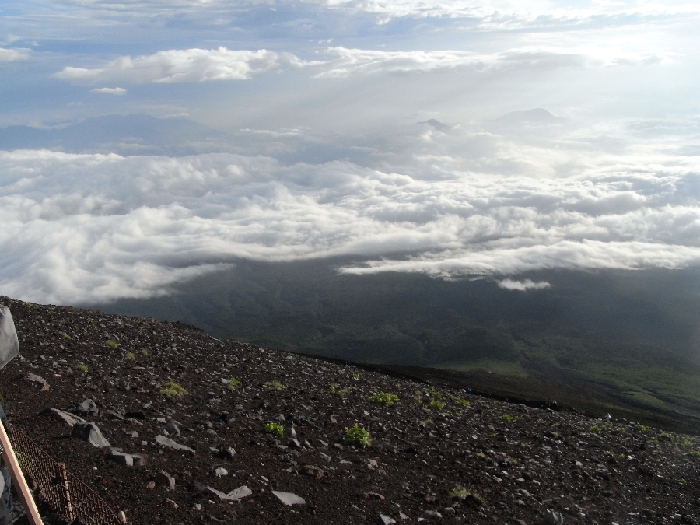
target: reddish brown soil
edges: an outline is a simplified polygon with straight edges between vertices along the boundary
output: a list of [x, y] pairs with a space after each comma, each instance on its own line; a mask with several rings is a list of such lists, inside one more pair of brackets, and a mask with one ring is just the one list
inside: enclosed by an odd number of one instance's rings
[[[193, 327], [63, 307], [40, 306], [2, 298], [0, 302], [11, 307], [20, 338], [21, 355], [0, 372], [0, 391], [12, 423], [21, 426], [57, 459], [119, 507], [134, 524], [181, 524], [219, 522], [312, 524], [381, 523], [381, 514], [407, 524], [423, 520], [480, 524], [538, 524], [547, 508], [563, 514], [564, 523], [700, 523], [700, 466], [698, 438], [643, 428], [629, 421], [592, 419], [573, 412], [558, 412], [497, 401], [355, 367], [212, 338]], [[107, 451], [70, 436], [71, 428], [43, 411], [48, 408], [70, 409], [87, 399], [95, 400], [101, 413], [85, 419], [96, 422], [113, 447], [149, 456], [145, 467], [129, 467], [107, 460]], [[182, 434], [171, 438], [196, 450], [195, 456], [159, 447], [154, 440], [171, 420], [178, 425]], [[371, 446], [357, 449], [342, 442], [346, 428], [358, 423], [370, 432]], [[298, 446], [287, 436], [275, 437], [265, 432], [265, 423], [295, 419]], [[224, 502], [203, 487], [228, 492], [246, 484], [254, 493], [238, 502]], [[307, 503], [287, 508], [270, 491], [294, 492]], [[148, 485], [161, 470], [175, 476], [175, 489]], [[187, 390], [181, 397], [168, 398], [159, 392], [167, 381], [175, 381]], [[371, 394], [380, 392], [398, 394], [398, 403], [388, 406], [369, 401]], [[143, 412], [144, 418], [110, 419], [108, 410]], [[29, 371], [44, 377], [51, 387], [47, 392], [24, 378]], [[233, 447], [238, 453], [227, 459], [215, 454], [221, 447]], [[222, 380], [237, 378], [242, 384], [231, 390]], [[216, 478], [213, 469], [224, 466], [230, 474]]]

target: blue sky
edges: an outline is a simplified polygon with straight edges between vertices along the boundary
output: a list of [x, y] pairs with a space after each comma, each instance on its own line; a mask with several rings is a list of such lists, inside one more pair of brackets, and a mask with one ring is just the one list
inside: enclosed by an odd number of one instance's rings
[[[700, 6], [695, 2], [419, 1], [415, 0], [313, 1], [8, 1], [0, 4], [0, 127], [22, 125], [50, 132], [55, 139], [42, 146], [15, 144], [0, 151], [1, 293], [30, 300], [64, 302], [95, 301], [166, 294], [171, 284], [226, 266], [239, 256], [273, 261], [356, 253], [374, 262], [347, 272], [420, 271], [439, 276], [490, 274], [518, 283], [518, 273], [537, 268], [598, 268], [683, 267], [697, 264], [700, 253], [698, 158], [700, 153], [699, 50]], [[172, 122], [185, 118], [222, 133], [215, 140], [201, 130], [180, 139], [144, 139], [136, 128], [97, 143], [89, 134], [68, 144], [66, 135], [73, 125], [109, 115], [147, 115]], [[411, 251], [409, 260], [393, 253]]]

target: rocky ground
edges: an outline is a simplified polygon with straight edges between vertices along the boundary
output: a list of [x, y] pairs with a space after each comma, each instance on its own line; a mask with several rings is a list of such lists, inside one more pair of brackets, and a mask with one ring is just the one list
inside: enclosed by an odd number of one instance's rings
[[[553, 411], [500, 402], [360, 368], [213, 338], [192, 327], [65, 307], [42, 306], [0, 298], [13, 312], [22, 354], [0, 372], [0, 392], [12, 423], [23, 428], [54, 457], [124, 511], [131, 524], [174, 524], [234, 522], [288, 524], [458, 522], [474, 524], [597, 523], [700, 523], [700, 440], [622, 420], [595, 419], [570, 411]], [[107, 443], [99, 443], [99, 434], [68, 416], [67, 412], [94, 423]]]

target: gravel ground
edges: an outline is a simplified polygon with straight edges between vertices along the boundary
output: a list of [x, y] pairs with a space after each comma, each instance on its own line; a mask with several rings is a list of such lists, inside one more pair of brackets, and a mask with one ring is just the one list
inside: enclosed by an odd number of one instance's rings
[[[181, 524], [218, 522], [312, 524], [449, 522], [515, 524], [558, 523], [559, 517], [566, 524], [700, 523], [700, 439], [667, 432], [622, 420], [589, 418], [572, 411], [554, 411], [501, 402], [340, 364], [234, 342], [220, 341], [193, 327], [66, 307], [42, 306], [0, 297], [0, 302], [11, 307], [20, 340], [21, 355], [0, 372], [0, 393], [12, 424], [21, 427], [55, 458], [125, 512], [130, 524]], [[145, 465], [129, 466], [110, 459], [110, 447], [98, 447], [71, 435], [73, 429], [50, 409], [72, 411], [97, 425], [113, 449], [145, 456]], [[286, 506], [274, 492], [293, 493], [305, 502]], [[95, 401], [97, 412], [73, 410], [87, 399]], [[348, 443], [348, 432], [357, 425], [363, 442]], [[176, 450], [164, 445], [163, 436], [193, 450]], [[30, 373], [44, 378], [49, 388], [27, 378]], [[220, 497], [244, 486], [250, 490], [234, 493], [229, 500]]]

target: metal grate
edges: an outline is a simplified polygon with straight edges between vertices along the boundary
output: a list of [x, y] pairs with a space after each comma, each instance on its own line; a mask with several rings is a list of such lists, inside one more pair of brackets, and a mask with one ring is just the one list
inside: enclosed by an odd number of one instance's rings
[[10, 437], [14, 450], [24, 474], [36, 487], [37, 497], [68, 522], [83, 525], [123, 525], [126, 521], [123, 513], [106, 501], [87, 485], [66, 470], [65, 464], [57, 462], [42, 450], [40, 446], [18, 427], [13, 425]]

